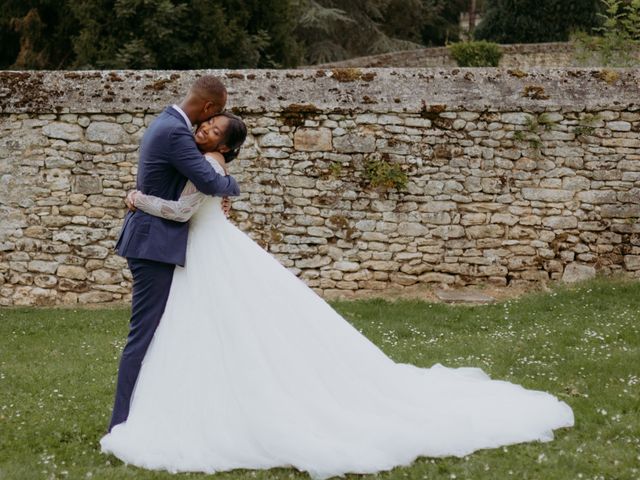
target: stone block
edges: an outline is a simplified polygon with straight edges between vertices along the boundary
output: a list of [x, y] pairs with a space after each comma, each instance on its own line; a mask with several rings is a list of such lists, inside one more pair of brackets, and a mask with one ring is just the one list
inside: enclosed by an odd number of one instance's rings
[[491, 216], [491, 222], [495, 224], [504, 224], [512, 226], [518, 223], [519, 218], [515, 215], [500, 213], [496, 213]]
[[99, 143], [113, 145], [125, 144], [129, 143], [129, 136], [122, 126], [121, 124], [115, 123], [98, 121], [94, 121], [87, 127], [86, 134], [87, 140]]
[[615, 147], [636, 148], [640, 148], [640, 138], [604, 138], [602, 141], [602, 145], [606, 147]]
[[77, 164], [75, 161], [67, 158], [59, 157], [49, 157], [45, 159], [45, 164], [47, 168], [52, 169], [68, 169], [73, 167]]
[[371, 232], [375, 230], [376, 224], [377, 222], [374, 220], [361, 220], [355, 223], [355, 228], [361, 231], [366, 232]]
[[36, 275], [34, 278], [35, 285], [41, 288], [52, 288], [57, 284], [58, 280], [56, 276], [52, 275]]
[[562, 188], [565, 190], [582, 191], [589, 190], [591, 182], [588, 178], [581, 176], [567, 176], [562, 179]]
[[562, 277], [562, 281], [568, 283], [573, 283], [590, 279], [596, 277], [596, 272], [595, 267], [578, 263], [569, 263], [565, 268]]
[[259, 138], [258, 145], [265, 147], [289, 147], [293, 146], [293, 143], [288, 135], [284, 135], [274, 132], [269, 132]]
[[296, 260], [295, 263], [296, 267], [303, 269], [310, 268], [319, 268], [323, 266], [327, 265], [331, 263], [331, 259], [320, 255], [315, 255], [314, 257], [303, 259]]
[[[360, 268], [360, 264], [355, 262], [347, 261], [340, 261], [334, 263], [333, 266], [336, 270], [343, 272], [357, 272]], [[352, 279], [356, 279], [358, 278], [354, 278]]]
[[83, 195], [102, 193], [102, 183], [101, 178], [97, 176], [85, 175], [77, 175], [73, 177], [72, 192], [75, 194], [85, 194]]
[[410, 275], [402, 273], [392, 273], [389, 278], [392, 283], [397, 284], [404, 286], [409, 286], [414, 284], [419, 281], [418, 277], [414, 275]]
[[105, 247], [97, 245], [86, 245], [88, 246], [81, 247], [78, 251], [78, 255], [81, 257], [88, 258], [103, 259], [107, 257], [109, 253], [109, 249]]
[[573, 229], [577, 228], [578, 224], [578, 219], [574, 216], [550, 216], [543, 219], [543, 225], [550, 228], [557, 229]]
[[28, 266], [28, 270], [32, 272], [51, 274], [54, 274], [58, 268], [59, 265], [58, 262], [52, 261], [33, 260], [29, 262]]
[[426, 203], [421, 207], [422, 211], [431, 213], [449, 211], [454, 211], [458, 208], [455, 202], [447, 201], [430, 201]]
[[95, 207], [116, 208], [125, 208], [124, 199], [119, 197], [109, 197], [101, 195], [94, 194], [87, 197], [87, 202], [91, 205]]
[[522, 188], [522, 195], [524, 199], [529, 200], [548, 202], [564, 202], [572, 200], [575, 192], [574, 191], [557, 189], [535, 188]]
[[86, 269], [80, 266], [66, 265], [60, 265], [57, 270], [57, 276], [77, 280], [85, 280], [87, 277], [87, 273]]
[[435, 237], [441, 238], [445, 240], [456, 238], [460, 238], [465, 236], [465, 230], [462, 226], [456, 225], [446, 225], [437, 227], [432, 230], [432, 236]]
[[617, 193], [612, 190], [595, 190], [591, 191], [586, 191], [577, 193], [576, 197], [579, 201], [590, 204], [611, 204], [617, 202]]
[[420, 223], [400, 223], [397, 230], [400, 235], [405, 236], [411, 237], [422, 236], [426, 235], [428, 232], [428, 228]]
[[42, 130], [45, 135], [50, 138], [59, 139], [70, 141], [77, 141], [82, 139], [83, 135], [83, 129], [79, 125], [61, 122], [53, 122], [44, 126]]
[[37, 287], [29, 287], [25, 286], [23, 287], [17, 287], [13, 295], [13, 304], [17, 306], [47, 306], [54, 305], [56, 302], [57, 292], [52, 289], [45, 289]]
[[624, 258], [624, 264], [626, 269], [630, 271], [633, 271], [640, 270], [640, 255], [625, 255]]
[[373, 211], [382, 212], [391, 212], [395, 210], [397, 202], [390, 200], [374, 200], [371, 205]]
[[465, 226], [474, 225], [480, 225], [485, 223], [487, 218], [487, 214], [483, 213], [466, 213], [461, 216], [460, 224]]
[[529, 270], [521, 272], [521, 278], [524, 280], [539, 282], [545, 282], [549, 280], [549, 273], [544, 270]]
[[363, 266], [369, 269], [376, 271], [397, 271], [399, 267], [398, 263], [394, 261], [373, 260], [371, 261], [367, 261]]
[[631, 131], [632, 126], [630, 122], [624, 121], [614, 121], [610, 122], [606, 122], [606, 128], [613, 131], [627, 132]]
[[112, 301], [114, 297], [112, 293], [107, 292], [103, 291], [92, 291], [88, 292], [82, 293], [78, 296], [78, 302], [83, 304], [94, 303], [103, 303]]
[[83, 246], [103, 239], [107, 237], [107, 231], [103, 229], [90, 227], [78, 226], [71, 226], [61, 230], [55, 231], [53, 235], [53, 240], [65, 243], [66, 244]]
[[101, 285], [110, 284], [116, 284], [122, 282], [123, 278], [122, 274], [118, 271], [103, 269], [99, 269], [92, 271], [89, 277], [91, 281]]
[[428, 272], [430, 273], [425, 273], [419, 276], [419, 281], [423, 283], [453, 284], [455, 281], [455, 276], [449, 274], [434, 272]]
[[316, 237], [329, 238], [334, 236], [334, 232], [329, 228], [322, 226], [311, 226], [313, 227], [308, 227], [307, 231], [310, 236]]
[[326, 128], [298, 128], [294, 135], [294, 148], [299, 151], [306, 151], [310, 152], [317, 151], [331, 151], [333, 150], [331, 129]]
[[504, 236], [505, 230], [503, 226], [495, 224], [490, 224], [486, 225], [476, 225], [467, 227], [467, 233], [470, 238], [499, 238]]
[[461, 130], [465, 128], [467, 122], [464, 119], [460, 119], [460, 118], [453, 121], [452, 128], [455, 130]]
[[352, 133], [350, 134], [346, 134], [342, 136], [333, 138], [333, 143], [336, 151], [342, 153], [371, 153], [375, 150], [376, 140], [373, 135], [361, 135]]
[[500, 116], [503, 123], [519, 125], [525, 125], [532, 121], [534, 117], [530, 114], [521, 112], [516, 112], [512, 113], [504, 113]]
[[636, 204], [626, 205], [621, 205], [617, 204], [615, 205], [603, 205], [601, 208], [601, 216], [604, 218], [635, 218], [640, 217], [640, 205]]
[[485, 193], [494, 194], [501, 193], [503, 189], [502, 183], [501, 183], [500, 179], [496, 178], [482, 178], [481, 181], [482, 191]]
[[[407, 117], [405, 120], [405, 125], [409, 127], [413, 127], [430, 128], [432, 124], [431, 120], [423, 118]], [[371, 123], [375, 123], [375, 121], [373, 122], [369, 122]]]
[[8, 280], [9, 283], [15, 285], [33, 285], [33, 275], [30, 273], [12, 273]]
[[360, 289], [373, 290], [383, 290], [387, 288], [388, 288], [388, 286], [387, 282], [382, 281], [370, 280], [368, 281], [361, 281], [358, 285]]
[[367, 113], [369, 114], [360, 114], [356, 116], [355, 121], [358, 124], [373, 124], [377, 123], [377, 118], [379, 117], [375, 114]]
[[297, 188], [311, 188], [315, 187], [315, 179], [313, 178], [301, 175], [287, 175], [283, 180], [284, 185], [288, 187]]
[[62, 277], [58, 277], [58, 290], [65, 292], [85, 292], [88, 288], [86, 281], [80, 281]]
[[432, 213], [425, 213], [421, 215], [422, 222], [428, 225], [448, 225], [452, 223], [452, 219], [451, 215], [447, 212], [436, 212]]

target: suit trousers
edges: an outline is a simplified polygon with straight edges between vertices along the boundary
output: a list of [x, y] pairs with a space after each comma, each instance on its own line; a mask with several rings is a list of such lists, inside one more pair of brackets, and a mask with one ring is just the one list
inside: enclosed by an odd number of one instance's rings
[[131, 398], [142, 362], [164, 311], [170, 290], [175, 265], [150, 260], [127, 258], [128, 263], [133, 279], [132, 305], [129, 334], [120, 361], [113, 412], [109, 427], [109, 431], [116, 425], [125, 421], [129, 413]]

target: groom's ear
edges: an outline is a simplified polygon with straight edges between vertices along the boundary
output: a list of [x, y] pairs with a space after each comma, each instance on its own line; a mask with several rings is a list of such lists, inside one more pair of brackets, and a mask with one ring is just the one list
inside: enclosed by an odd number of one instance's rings
[[203, 109], [206, 114], [212, 116], [220, 113], [223, 111], [223, 107], [221, 106], [219, 102], [211, 101], [207, 101], [204, 105]]
[[204, 103], [203, 108], [203, 113], [208, 116], [215, 114], [214, 106], [215, 108], [214, 102], [208, 101]]

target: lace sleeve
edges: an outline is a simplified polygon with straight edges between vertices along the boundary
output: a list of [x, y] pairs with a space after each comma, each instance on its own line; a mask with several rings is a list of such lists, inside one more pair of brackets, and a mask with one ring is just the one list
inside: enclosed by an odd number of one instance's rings
[[186, 185], [180, 197], [177, 201], [166, 200], [158, 197], [137, 192], [135, 196], [135, 207], [151, 215], [179, 222], [187, 222], [196, 212], [206, 197], [206, 195], [198, 191], [190, 180]]

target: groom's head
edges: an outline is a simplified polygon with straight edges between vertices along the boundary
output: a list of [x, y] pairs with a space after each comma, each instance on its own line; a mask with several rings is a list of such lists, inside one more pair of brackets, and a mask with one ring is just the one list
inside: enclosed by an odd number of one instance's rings
[[227, 100], [227, 90], [220, 80], [216, 77], [210, 75], [206, 75], [197, 79], [192, 86], [190, 90], [186, 101], [189, 105], [190, 112], [186, 112], [189, 116], [190, 120], [195, 124], [199, 124], [209, 119], [215, 115], [223, 111]]

